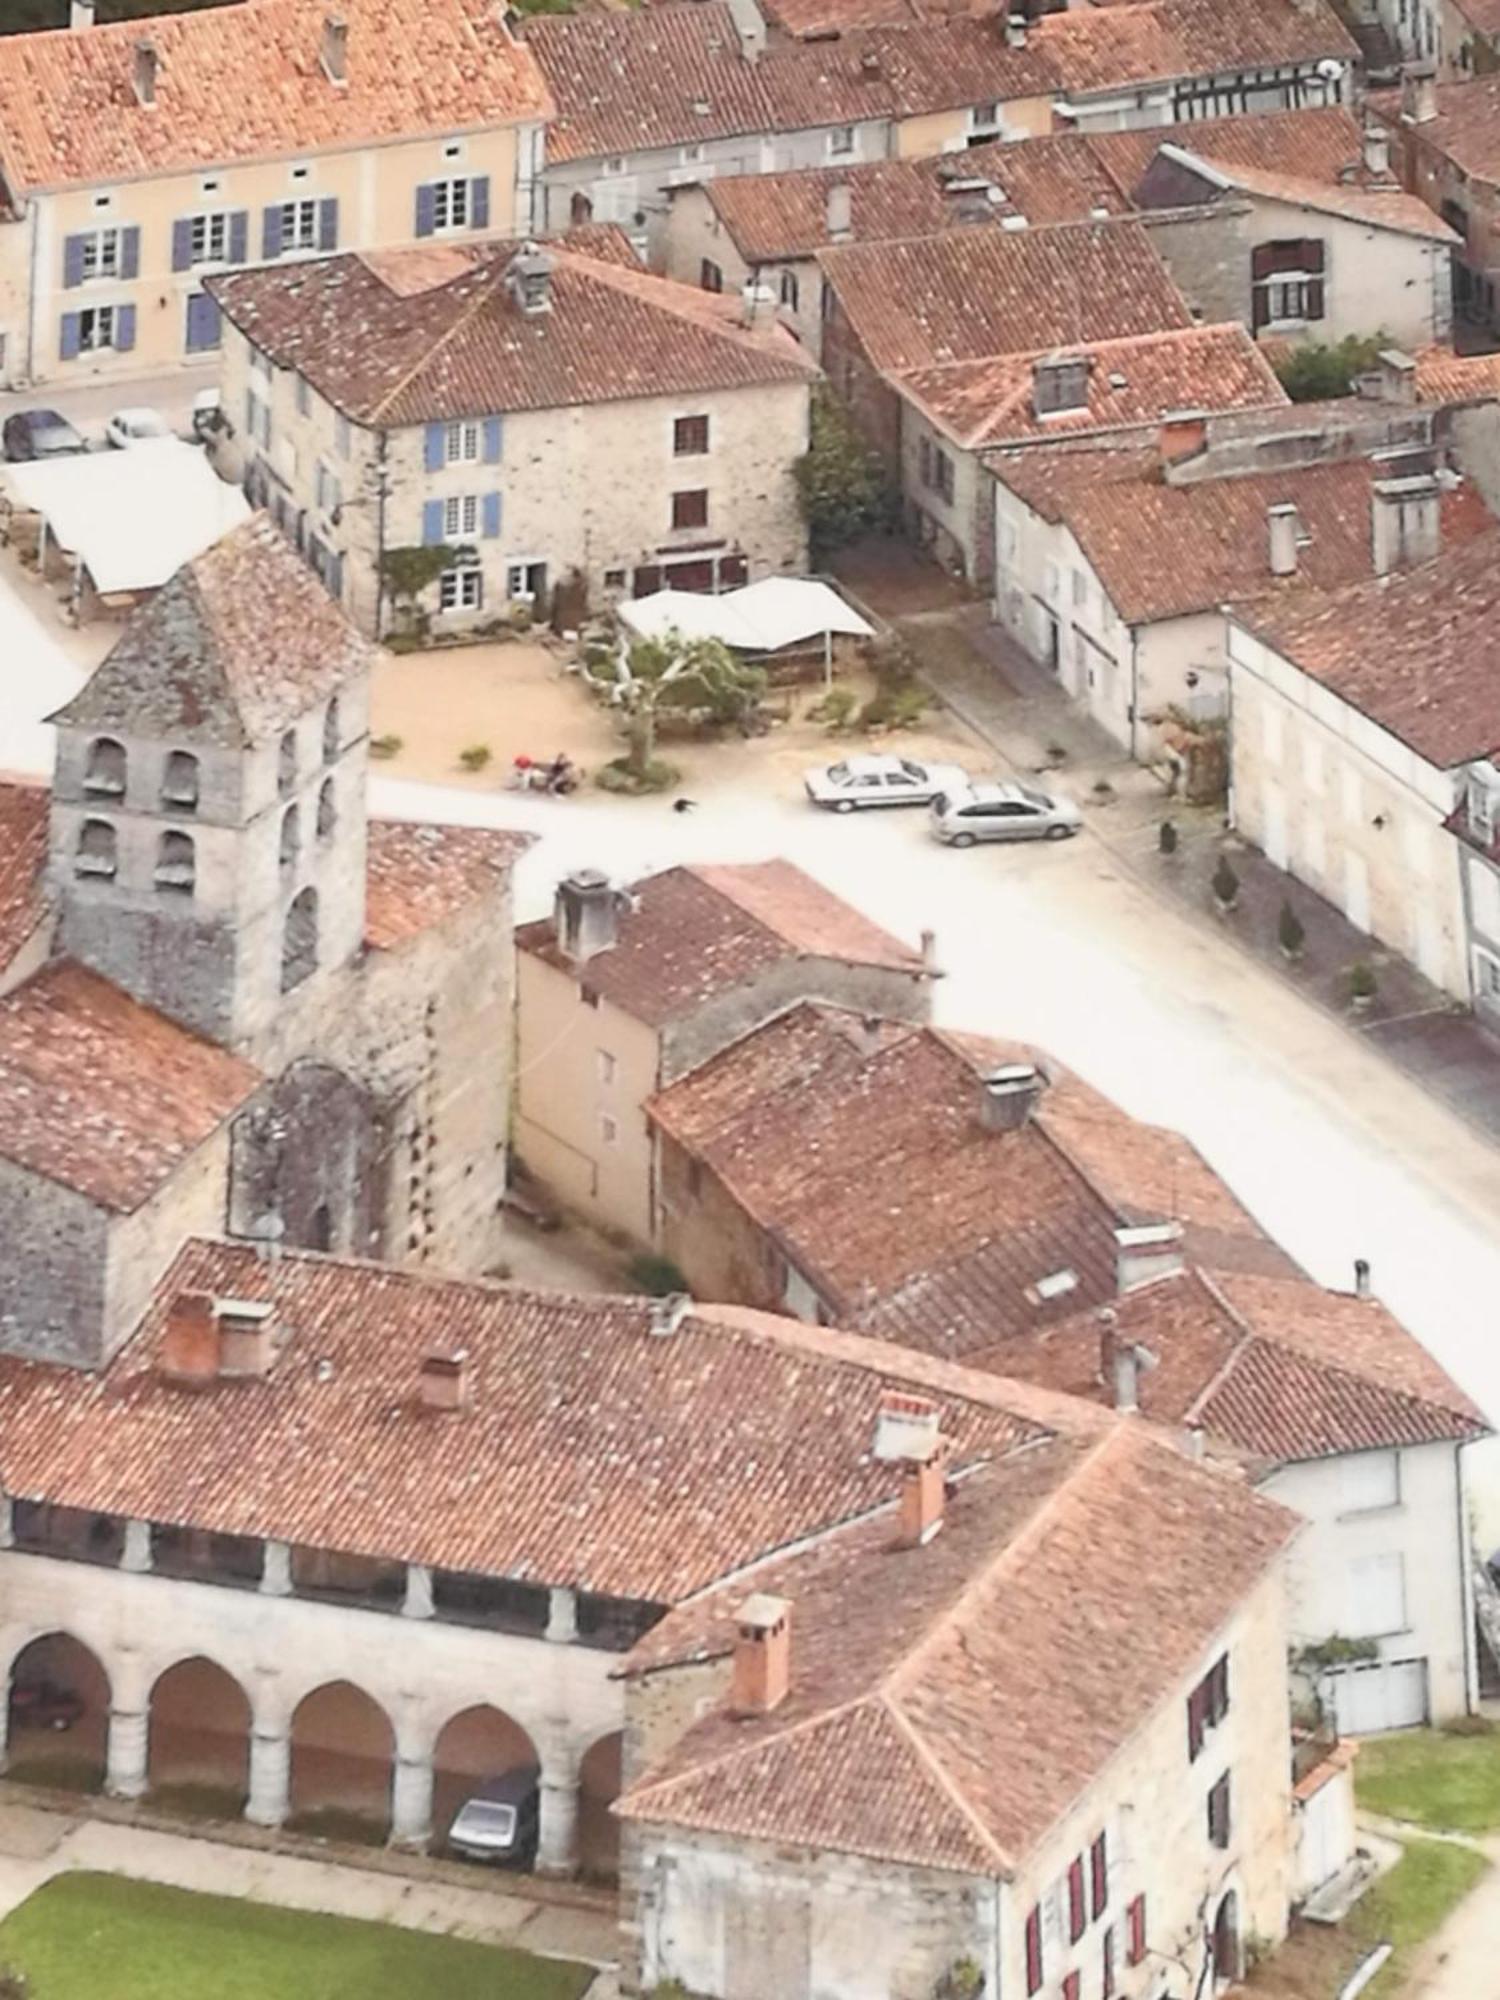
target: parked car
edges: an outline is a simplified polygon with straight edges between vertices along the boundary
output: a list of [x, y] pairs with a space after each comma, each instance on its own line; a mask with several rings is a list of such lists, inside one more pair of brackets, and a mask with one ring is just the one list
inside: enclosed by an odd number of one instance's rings
[[485, 1783], [465, 1801], [452, 1822], [447, 1841], [453, 1852], [469, 1860], [527, 1868], [535, 1861], [539, 1829], [539, 1773], [536, 1767], [525, 1766], [512, 1769]]
[[209, 443], [231, 429], [222, 407], [219, 390], [213, 386], [195, 393], [191, 413], [191, 430], [195, 441]]
[[74, 1691], [44, 1679], [16, 1683], [10, 1695], [10, 1714], [13, 1725], [64, 1731], [70, 1729], [84, 1714], [84, 1701]]
[[1075, 802], [1020, 783], [973, 784], [947, 792], [932, 802], [930, 817], [932, 832], [943, 843], [963, 848], [984, 841], [1067, 838], [1078, 831], [1083, 818]]
[[25, 462], [84, 453], [88, 449], [84, 437], [59, 413], [48, 408], [16, 412], [5, 420], [2, 433], [4, 458], [12, 462]]
[[105, 438], [108, 445], [117, 448], [126, 448], [171, 437], [173, 433], [167, 421], [155, 410], [143, 406], [123, 409], [113, 414], [109, 419], [105, 429]]
[[930, 804], [938, 795], [968, 787], [969, 775], [956, 765], [929, 764], [893, 755], [864, 755], [850, 757], [834, 764], [806, 772], [804, 781], [808, 798], [818, 806], [842, 813], [866, 808]]

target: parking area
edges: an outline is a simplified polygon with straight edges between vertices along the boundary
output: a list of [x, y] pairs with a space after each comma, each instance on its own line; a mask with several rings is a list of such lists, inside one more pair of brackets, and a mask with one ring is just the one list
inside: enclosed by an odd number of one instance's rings
[[43, 408], [57, 410], [89, 441], [102, 447], [104, 428], [110, 416], [121, 408], [146, 406], [160, 412], [171, 428], [185, 435], [189, 428], [194, 396], [218, 381], [217, 359], [206, 365], [132, 378], [95, 378], [66, 386], [54, 383], [32, 390], [0, 390], [0, 428], [6, 419], [19, 412]]

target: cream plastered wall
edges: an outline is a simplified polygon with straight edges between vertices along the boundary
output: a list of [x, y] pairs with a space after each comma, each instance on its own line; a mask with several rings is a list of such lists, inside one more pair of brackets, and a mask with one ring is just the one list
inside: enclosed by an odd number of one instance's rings
[[[964, 149], [975, 132], [971, 105], [962, 106], [900, 120], [893, 127], [892, 155], [899, 157], [916, 157]], [[1048, 97], [1006, 101], [998, 105], [998, 127], [984, 126], [984, 136], [1014, 139], [1044, 135], [1053, 129], [1052, 100]]]

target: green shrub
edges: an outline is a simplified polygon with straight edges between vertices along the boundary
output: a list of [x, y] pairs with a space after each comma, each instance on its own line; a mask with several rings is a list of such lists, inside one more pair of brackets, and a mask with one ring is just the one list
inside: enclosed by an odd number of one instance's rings
[[633, 1258], [628, 1268], [628, 1276], [635, 1289], [652, 1296], [663, 1297], [687, 1292], [689, 1288], [682, 1272], [672, 1260], [657, 1253], [645, 1252]]
[[1305, 929], [1289, 901], [1283, 899], [1278, 920], [1278, 940], [1283, 954], [1289, 959], [1300, 958], [1305, 942]]
[[1348, 976], [1348, 988], [1351, 1001], [1372, 1000], [1378, 991], [1378, 982], [1373, 968], [1368, 961], [1360, 960], [1351, 965]]
[[1355, 378], [1374, 366], [1382, 349], [1389, 345], [1388, 337], [1381, 332], [1367, 336], [1349, 336], [1336, 344], [1300, 343], [1276, 364], [1275, 371], [1292, 402], [1301, 402], [1343, 398], [1354, 394]]
[[829, 689], [808, 711], [808, 719], [826, 725], [830, 733], [839, 733], [850, 726], [858, 706], [858, 694], [853, 688], [842, 686]]
[[674, 787], [681, 779], [677, 768], [661, 760], [650, 760], [642, 771], [631, 770], [627, 759], [621, 757], [606, 764], [595, 774], [595, 783], [608, 792], [635, 795], [657, 793]]
[[477, 773], [487, 767], [492, 759], [492, 750], [488, 745], [475, 744], [466, 747], [459, 753], [459, 763], [466, 771]]
[[371, 757], [382, 761], [391, 759], [399, 755], [404, 746], [404, 740], [397, 734], [384, 734], [371, 738], [369, 745], [369, 753]]

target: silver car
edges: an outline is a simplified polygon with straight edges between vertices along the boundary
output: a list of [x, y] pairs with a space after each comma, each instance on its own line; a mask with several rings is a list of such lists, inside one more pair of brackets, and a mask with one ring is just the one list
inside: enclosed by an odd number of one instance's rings
[[938, 840], [956, 847], [967, 847], [979, 842], [1034, 839], [1062, 840], [1078, 832], [1083, 818], [1075, 802], [1020, 783], [987, 783], [969, 785], [946, 793], [933, 801], [930, 817], [932, 831]]
[[857, 755], [805, 773], [806, 795], [818, 806], [845, 813], [860, 809], [929, 804], [944, 792], [967, 787], [969, 775], [956, 765], [927, 763], [894, 755]]
[[529, 1868], [535, 1859], [539, 1824], [539, 1773], [535, 1767], [517, 1767], [484, 1784], [462, 1804], [447, 1834], [450, 1850], [468, 1860]]

